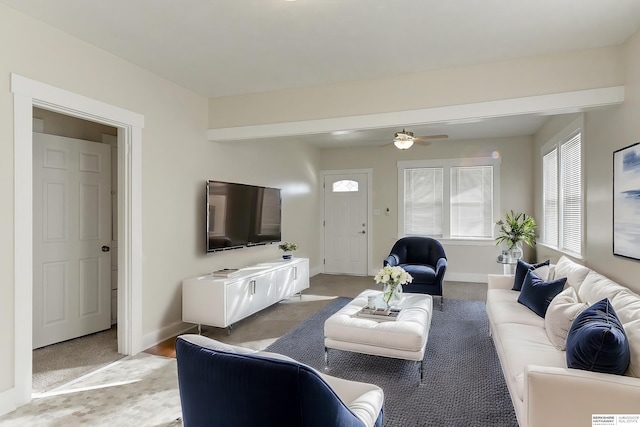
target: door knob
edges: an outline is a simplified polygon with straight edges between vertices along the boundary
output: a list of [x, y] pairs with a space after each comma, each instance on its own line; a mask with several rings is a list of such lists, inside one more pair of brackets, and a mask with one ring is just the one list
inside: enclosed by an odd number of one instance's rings
[[364, 234], [366, 233], [365, 230], [363, 230], [359, 233]]
[[103, 251], [101, 252], [108, 252], [110, 251], [110, 247], [108, 246], [102, 246], [101, 250]]

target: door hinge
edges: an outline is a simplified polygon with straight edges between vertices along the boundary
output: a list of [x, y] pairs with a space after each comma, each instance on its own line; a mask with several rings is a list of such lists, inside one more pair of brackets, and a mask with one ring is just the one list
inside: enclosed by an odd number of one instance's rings
[[327, 188], [326, 187], [326, 183], [323, 182], [323, 189]]
[[323, 259], [323, 264], [326, 264], [326, 259]]
[[323, 221], [323, 226], [326, 226], [326, 221]]

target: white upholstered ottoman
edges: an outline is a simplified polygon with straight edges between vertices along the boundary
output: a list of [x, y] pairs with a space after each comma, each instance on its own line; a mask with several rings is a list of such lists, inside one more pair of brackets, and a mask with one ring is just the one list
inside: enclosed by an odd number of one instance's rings
[[[381, 321], [374, 319], [359, 317], [355, 314], [367, 304], [367, 296], [372, 295], [381, 295], [380, 291], [366, 290], [345, 306], [326, 320], [324, 326], [325, 362], [328, 367], [328, 348], [421, 362], [424, 356], [425, 348], [432, 317], [432, 310], [433, 304], [431, 295], [405, 293], [400, 304], [401, 311], [395, 321]], [[422, 367], [420, 362], [420, 369], [422, 373]]]

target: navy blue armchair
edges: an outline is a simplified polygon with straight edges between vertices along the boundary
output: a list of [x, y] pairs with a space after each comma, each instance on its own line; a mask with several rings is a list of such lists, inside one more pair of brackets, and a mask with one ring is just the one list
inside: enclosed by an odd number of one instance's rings
[[440, 242], [432, 238], [414, 236], [416, 237], [405, 237], [398, 240], [394, 245], [389, 256], [384, 261], [383, 266], [400, 266], [408, 272], [413, 278], [412, 284], [402, 285], [403, 291], [411, 293], [420, 293], [443, 297], [443, 282], [447, 265], [447, 260], [445, 252]]
[[181, 335], [176, 342], [177, 369], [184, 427], [230, 427], [304, 427], [382, 427], [384, 392], [375, 385], [345, 380], [322, 374], [311, 368], [280, 354], [260, 352], [226, 344], [198, 335]]

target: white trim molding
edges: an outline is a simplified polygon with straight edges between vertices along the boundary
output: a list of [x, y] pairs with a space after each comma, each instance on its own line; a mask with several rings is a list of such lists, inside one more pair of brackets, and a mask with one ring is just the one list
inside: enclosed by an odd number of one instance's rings
[[347, 130], [358, 130], [407, 126], [422, 124], [488, 119], [490, 118], [528, 114], [554, 115], [565, 113], [571, 113], [620, 104], [624, 101], [625, 93], [624, 86], [608, 87], [500, 100], [430, 108], [353, 116], [245, 126], [209, 129], [207, 135], [209, 141], [227, 141], [284, 136], [291, 136], [324, 133]]
[[0, 415], [31, 401], [32, 383], [32, 290], [33, 282], [32, 201], [33, 197], [32, 146], [33, 107], [43, 108], [63, 114], [116, 127], [118, 131], [118, 205], [120, 250], [118, 259], [119, 269], [119, 282], [122, 292], [118, 293], [119, 326], [118, 331], [118, 351], [123, 354], [132, 355], [142, 351], [142, 234], [141, 211], [141, 150], [144, 116], [77, 94], [11, 73], [11, 89], [14, 101], [14, 279], [15, 299], [14, 303], [15, 329], [15, 378], [14, 387], [0, 394]]

